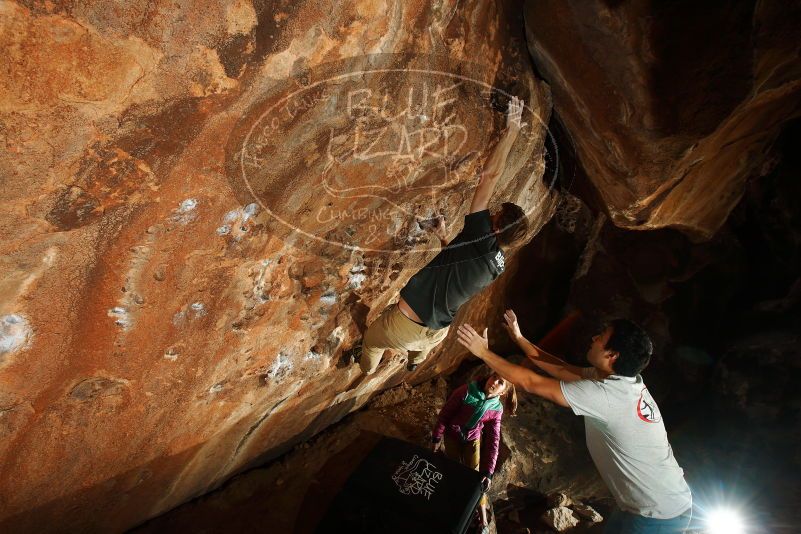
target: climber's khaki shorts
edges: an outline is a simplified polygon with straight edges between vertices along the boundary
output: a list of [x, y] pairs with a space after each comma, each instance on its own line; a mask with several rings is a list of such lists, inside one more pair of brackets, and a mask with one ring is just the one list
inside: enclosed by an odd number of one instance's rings
[[400, 310], [397, 304], [391, 304], [381, 314], [369, 327], [364, 335], [360, 366], [363, 372], [367, 374], [372, 374], [378, 366], [385, 350], [390, 349], [408, 352], [410, 364], [418, 364], [424, 361], [431, 350], [444, 340], [447, 335], [449, 328], [435, 330], [419, 324], [406, 317]]

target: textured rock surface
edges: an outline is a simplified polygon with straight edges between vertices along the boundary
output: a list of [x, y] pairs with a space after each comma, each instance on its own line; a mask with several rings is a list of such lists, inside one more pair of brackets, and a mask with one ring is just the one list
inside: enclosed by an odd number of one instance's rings
[[801, 65], [797, 29], [801, 23], [801, 2], [768, 1], [698, 6], [695, 2], [633, 2], [540, 0], [526, 2], [527, 43], [538, 68], [553, 89], [555, 109], [572, 137], [578, 156], [602, 203], [616, 225], [639, 229], [673, 227], [703, 240], [713, 236], [742, 195], [747, 179], [762, 175], [771, 167], [767, 151], [785, 123], [801, 113]]
[[581, 517], [594, 523], [603, 521], [603, 517], [594, 508], [590, 506], [585, 504], [580, 503], [573, 506], [573, 510]]
[[[730, 500], [745, 499], [752, 522], [780, 532], [796, 520], [798, 505], [799, 454], [799, 355], [801, 324], [798, 274], [801, 270], [801, 216], [798, 206], [801, 122], [796, 121], [783, 131], [771, 156], [778, 162], [768, 175], [749, 183], [748, 190], [715, 239], [699, 245], [674, 230], [639, 232], [617, 228], [603, 215], [594, 213], [577, 197], [565, 195], [553, 218], [515, 260], [527, 268], [514, 270], [500, 298], [517, 310], [527, 337], [538, 338], [563, 317], [566, 309], [581, 308], [587, 317], [618, 315], [634, 317], [648, 328], [657, 344], [656, 356], [644, 374], [664, 413], [673, 448], [702, 507], [724, 487]], [[602, 532], [603, 524], [583, 501], [606, 517], [615, 506], [591, 462], [583, 440], [581, 419], [547, 402], [522, 393], [518, 418], [505, 418], [499, 468], [492, 482], [493, 504], [499, 532], [510, 533], [551, 532], [542, 517], [548, 509], [567, 505], [581, 521], [571, 532]], [[293, 454], [236, 479], [223, 490], [178, 508], [148, 524], [143, 531], [190, 530], [200, 524], [215, 532], [235, 523], [243, 531], [260, 531], [267, 520], [287, 524], [298, 504], [297, 486], [307, 484], [309, 474], [330, 451], [324, 437], [299, 447], [310, 466]], [[393, 423], [382, 419], [379, 428], [388, 433], [405, 427], [407, 439], [426, 443], [425, 431], [436, 408], [425, 404], [421, 415], [413, 390], [395, 388], [370, 405], [392, 418]], [[577, 326], [579, 332], [548, 336], [551, 351], [582, 365], [593, 329]], [[512, 350], [507, 334], [491, 330], [491, 345], [506, 353]], [[323, 437], [347, 431], [347, 424], [331, 427]], [[290, 510], [283, 514], [263, 504], [267, 501]], [[353, 420], [373, 416], [371, 410], [354, 415]], [[458, 384], [466, 378], [451, 374], [451, 384]]]
[[557, 507], [549, 510], [544, 514], [543, 519], [551, 528], [558, 532], [562, 532], [570, 529], [578, 524], [578, 519], [576, 519], [572, 510], [566, 507]]
[[199, 532], [217, 533], [234, 532], [251, 533], [264, 532], [267, 524], [270, 532], [306, 532], [320, 520], [330, 499], [340, 487], [335, 483], [338, 463], [347, 473], [362, 461], [365, 451], [360, 449], [359, 440], [364, 440], [364, 431], [392, 436], [426, 446], [430, 443], [430, 429], [446, 399], [447, 383], [440, 377], [413, 388], [403, 385], [393, 388], [373, 399], [367, 408], [345, 418], [339, 423], [328, 428], [309, 441], [300, 444], [277, 461], [238, 475], [217, 490], [176, 508], [134, 530], [137, 534], [171, 532]]
[[[352, 468], [361, 461], [364, 453], [357, 441], [365, 438], [357, 431], [367, 430], [397, 437], [425, 447], [430, 446], [430, 431], [450, 391], [473, 377], [487, 374], [487, 368], [475, 360], [462, 365], [447, 381], [441, 378], [412, 387], [403, 384], [381, 394], [370, 402], [365, 409], [347, 417], [268, 465], [250, 470], [234, 478], [219, 489], [152, 520], [136, 530], [138, 534], [168, 532], [262, 532], [266, 523], [276, 532], [305, 532], [319, 519], [309, 505], [325, 508], [339, 487], [330, 464], [341, 464]], [[489, 493], [496, 517], [508, 510], [508, 498], [525, 510], [522, 518], [528, 526], [540, 525], [546, 507], [544, 497], [540, 508], [536, 490], [526, 489], [528, 498], [518, 504], [519, 491], [524, 488], [574, 491], [573, 496], [597, 494], [603, 484], [588, 460], [580, 427], [579, 420], [567, 412], [531, 396], [522, 397], [518, 417], [504, 417], [500, 459]], [[498, 522], [498, 532], [511, 532]], [[564, 503], [573, 505], [566, 495]], [[493, 521], [490, 532], [496, 532]]]
[[[545, 129], [551, 106], [547, 87], [535, 79], [525, 57], [521, 17], [513, 2], [224, 2], [0, 2], [4, 67], [0, 83], [3, 140], [0, 239], [0, 523], [6, 531], [40, 531], [44, 524], [74, 531], [121, 530], [204, 492], [256, 459], [274, 456], [363, 404], [370, 389], [340, 395], [355, 373], [335, 366], [340, 354], [430, 256], [429, 237], [414, 217], [444, 211], [457, 232], [479, 169], [502, 126], [505, 95], [488, 89], [493, 85], [526, 98], [528, 128], [514, 148], [494, 201], [512, 199], [531, 212], [532, 234], [550, 217], [556, 200], [543, 181]], [[414, 377], [421, 380], [456, 364], [463, 353], [449, 343]], [[399, 379], [402, 362], [395, 357], [369, 386], [374, 390]], [[464, 312], [477, 318], [504, 281]], [[479, 59], [486, 67], [472, 70], [460, 62]], [[454, 78], [421, 70], [435, 69], [464, 76]]]

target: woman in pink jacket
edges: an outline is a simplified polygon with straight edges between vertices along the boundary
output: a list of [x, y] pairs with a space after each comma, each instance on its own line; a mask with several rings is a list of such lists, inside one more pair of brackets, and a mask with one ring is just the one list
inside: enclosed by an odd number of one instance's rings
[[438, 451], [444, 444], [446, 456], [480, 472], [483, 476], [484, 495], [481, 500], [480, 507], [482, 526], [487, 526], [487, 501], [486, 494], [494, 472], [499, 450], [501, 431], [501, 422], [504, 410], [504, 404], [509, 415], [516, 415], [517, 401], [514, 385], [494, 373], [487, 377], [481, 378], [459, 387], [453, 392], [440, 412], [432, 434], [433, 451]]

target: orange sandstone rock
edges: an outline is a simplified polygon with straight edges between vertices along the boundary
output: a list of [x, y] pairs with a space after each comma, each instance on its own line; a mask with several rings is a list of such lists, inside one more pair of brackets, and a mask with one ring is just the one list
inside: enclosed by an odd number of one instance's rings
[[[550, 217], [558, 197], [543, 178], [550, 102], [548, 87], [534, 77], [526, 57], [519, 14], [514, 2], [319, 2], [276, 2], [259, 9], [250, 0], [190, 2], [0, 3], [5, 70], [0, 75], [0, 110], [5, 150], [0, 157], [4, 182], [0, 213], [0, 528], [10, 532], [124, 530], [206, 491], [255, 461], [272, 457], [362, 405], [372, 392], [405, 377], [403, 359], [389, 358], [370, 388], [343, 393], [358, 370], [337, 366], [342, 352], [436, 251], [436, 242], [419, 223], [436, 211], [445, 214], [455, 235], [468, 205], [477, 173], [504, 125], [503, 106], [511, 93], [526, 99], [528, 127], [515, 146], [492, 203], [510, 199], [528, 210], [533, 235]], [[465, 354], [448, 341], [415, 376], [421, 380], [455, 365]], [[470, 304], [463, 317], [480, 318], [504, 282]]]

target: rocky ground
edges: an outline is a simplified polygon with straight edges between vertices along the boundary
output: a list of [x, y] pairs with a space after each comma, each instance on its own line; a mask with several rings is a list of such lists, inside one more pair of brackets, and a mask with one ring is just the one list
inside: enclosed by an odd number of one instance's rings
[[[404, 383], [373, 398], [365, 408], [352, 414], [269, 464], [240, 474], [218, 490], [196, 499], [146, 523], [135, 530], [138, 534], [188, 531], [207, 534], [229, 532], [293, 532], [297, 526], [305, 495], [316, 482], [316, 477], [331, 458], [346, 455], [365, 430], [399, 438], [425, 446], [429, 443], [430, 430], [449, 392], [469, 377], [484, 371], [482, 367], [469, 362], [447, 380], [441, 377], [414, 387]], [[601, 530], [598, 522], [607, 510], [609, 502], [603, 498], [604, 491], [586, 452], [579, 420], [566, 411], [524, 394], [520, 399], [518, 415], [504, 419], [502, 450], [492, 488], [492, 498], [495, 515], [492, 530], [501, 533], [549, 532], [575, 527], [570, 532], [595, 532]], [[598, 512], [594, 513], [582, 499]]]

